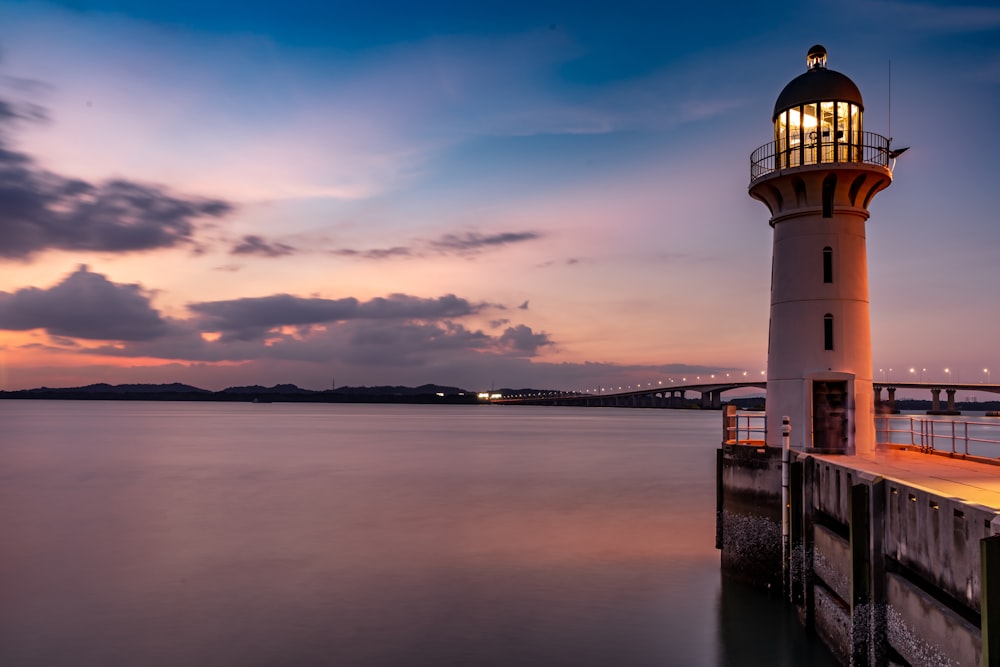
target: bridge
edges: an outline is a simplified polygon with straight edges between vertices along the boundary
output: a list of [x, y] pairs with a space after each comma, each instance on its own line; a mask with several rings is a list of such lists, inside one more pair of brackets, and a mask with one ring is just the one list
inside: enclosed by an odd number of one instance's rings
[[693, 406], [685, 394], [690, 391], [699, 393], [700, 398], [696, 405], [708, 409], [720, 409], [722, 402], [721, 397], [724, 392], [744, 388], [757, 388], [766, 390], [766, 381], [732, 381], [662, 386], [649, 387], [617, 392], [542, 392], [531, 394], [506, 395], [501, 398], [491, 399], [492, 403], [511, 404], [606, 407], [682, 408]]
[[[875, 402], [877, 406], [882, 402], [882, 390], [886, 391], [887, 399], [884, 403], [890, 411], [895, 411], [895, 394], [898, 389], [916, 389], [929, 390], [932, 402], [932, 407], [928, 414], [960, 414], [955, 407], [955, 396], [957, 391], [976, 391], [1000, 394], [1000, 385], [987, 383], [951, 383], [915, 381], [907, 382], [884, 382], [874, 382]], [[941, 408], [941, 391], [946, 393], [946, 409]]]
[[[720, 409], [722, 404], [722, 394], [736, 389], [755, 388], [766, 390], [766, 380], [752, 381], [730, 381], [649, 387], [617, 392], [563, 392], [555, 391], [509, 395], [491, 399], [491, 403], [533, 405], [585, 406], [592, 407], [676, 408], [700, 407], [704, 409]], [[958, 391], [974, 391], [1000, 394], [1000, 384], [923, 382], [924, 381], [898, 382], [882, 381], [873, 383], [876, 405], [883, 404], [891, 411], [895, 411], [895, 394], [898, 389], [926, 390], [930, 392], [932, 403], [931, 413], [956, 414], [955, 396]], [[694, 401], [687, 399], [686, 392], [696, 392], [699, 396]], [[941, 391], [946, 395], [946, 408], [941, 408]], [[884, 390], [887, 396], [884, 402], [882, 396]]]

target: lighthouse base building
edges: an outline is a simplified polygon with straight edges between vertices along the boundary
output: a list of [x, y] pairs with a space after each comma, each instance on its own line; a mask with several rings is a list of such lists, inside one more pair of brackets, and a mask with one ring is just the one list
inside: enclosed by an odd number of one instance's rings
[[[874, 450], [874, 406], [866, 244], [867, 203], [891, 182], [888, 170], [880, 165], [837, 163], [800, 167], [791, 174], [777, 170], [752, 182], [750, 194], [767, 205], [772, 214], [773, 240], [772, 281], [767, 373], [767, 424], [780, 425], [784, 416], [790, 417], [792, 449], [829, 453], [851, 453]], [[782, 447], [780, 428], [768, 428], [767, 445]]]

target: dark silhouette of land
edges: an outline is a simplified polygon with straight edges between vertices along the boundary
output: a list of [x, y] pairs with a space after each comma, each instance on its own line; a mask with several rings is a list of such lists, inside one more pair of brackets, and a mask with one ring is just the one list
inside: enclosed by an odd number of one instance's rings
[[479, 402], [476, 393], [456, 387], [428, 384], [417, 387], [389, 386], [365, 387], [343, 387], [321, 391], [304, 389], [292, 384], [279, 384], [269, 387], [257, 385], [232, 387], [219, 391], [212, 391], [180, 383], [162, 384], [124, 384], [114, 385], [99, 383], [80, 387], [58, 388], [45, 387], [13, 391], [0, 391], [0, 399], [113, 400], [175, 401], [284, 402], [365, 403], [427, 403], [470, 404]]
[[[282, 402], [350, 403], [472, 404], [486, 403], [475, 392], [457, 387], [427, 384], [416, 387], [396, 386], [347, 386], [326, 390], [313, 390], [301, 388], [293, 384], [278, 384], [268, 387], [258, 385], [230, 387], [217, 392], [180, 383], [160, 384], [118, 384], [98, 383], [79, 387], [55, 388], [44, 387], [12, 391], [0, 391], [0, 399], [65, 400], [107, 400], [239, 402], [273, 403]], [[957, 401], [954, 406], [961, 411], [1000, 411], [1000, 401]], [[766, 400], [764, 395], [730, 399], [726, 402], [748, 410], [764, 410]], [[896, 410], [925, 411], [932, 408], [931, 400], [897, 399]], [[522, 388], [518, 389], [504, 388], [492, 391], [507, 396], [562, 393], [554, 390]], [[680, 407], [703, 409], [700, 400], [692, 399]]]

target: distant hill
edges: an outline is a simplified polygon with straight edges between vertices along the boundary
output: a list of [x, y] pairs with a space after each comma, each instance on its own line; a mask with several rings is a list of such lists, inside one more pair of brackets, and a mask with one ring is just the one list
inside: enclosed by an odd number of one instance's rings
[[271, 387], [265, 387], [258, 385], [229, 387], [217, 393], [227, 395], [266, 394], [311, 394], [320, 393], [313, 390], [304, 389], [292, 384], [278, 384]]
[[40, 387], [36, 389], [23, 389], [19, 391], [0, 391], [0, 398], [92, 398], [115, 397], [127, 398], [134, 395], [155, 395], [166, 396], [189, 395], [212, 396], [212, 391], [177, 382], [173, 382], [169, 384], [108, 384], [104, 381], [96, 384], [89, 384], [83, 387]]
[[210, 391], [189, 385], [174, 382], [169, 384], [132, 384], [110, 385], [103, 383], [88, 386], [80, 389], [95, 391], [103, 389], [111, 391], [115, 393], [148, 393], [152, 392], [161, 393], [185, 393], [189, 392], [210, 394]]
[[344, 387], [320, 391], [301, 388], [293, 384], [277, 384], [269, 388], [259, 385], [230, 387], [216, 392], [180, 383], [160, 384], [131, 384], [111, 385], [104, 382], [79, 387], [57, 388], [44, 387], [14, 391], [0, 391], [0, 399], [116, 400], [203, 401], [290, 402], [356, 402], [473, 403], [478, 402], [476, 394], [457, 387], [427, 384], [417, 387], [391, 386], [365, 387]]

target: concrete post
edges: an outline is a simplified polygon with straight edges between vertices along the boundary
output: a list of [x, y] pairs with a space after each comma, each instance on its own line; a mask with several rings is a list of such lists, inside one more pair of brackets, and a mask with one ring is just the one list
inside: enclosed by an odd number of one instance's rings
[[1000, 667], [1000, 535], [995, 535], [981, 540], [980, 544], [981, 564], [981, 607], [982, 667]]
[[941, 388], [931, 388], [932, 400], [932, 411], [936, 413], [936, 412], [940, 412], [940, 398]]
[[803, 535], [805, 523], [803, 499], [804, 462], [797, 460], [791, 463], [789, 483], [790, 487], [789, 510], [790, 517], [789, 538], [791, 550], [790, 579], [790, 600], [796, 607], [801, 607], [803, 600], [803, 578], [805, 555], [803, 551]]
[[804, 598], [803, 602], [802, 623], [807, 631], [814, 631], [815, 623], [814, 555], [815, 531], [815, 498], [817, 471], [817, 466], [814, 458], [809, 456], [804, 459], [803, 482], [803, 543], [802, 548], [804, 556], [802, 577]]
[[885, 667], [889, 664], [887, 652], [888, 646], [886, 571], [887, 567], [884, 544], [884, 528], [887, 509], [887, 485], [885, 479], [881, 477], [871, 478], [870, 516], [872, 529], [870, 533], [871, 553], [871, 625], [869, 637], [871, 642], [871, 667]]
[[889, 408], [889, 413], [895, 413], [896, 409], [895, 404], [895, 397], [896, 387], [887, 387], [888, 402]]
[[882, 400], [881, 391], [882, 393], [882, 387], [874, 387], [873, 392], [874, 390], [875, 404], [876, 406], [880, 405]]
[[871, 563], [870, 488], [865, 484], [856, 484], [851, 486], [848, 500], [850, 557], [851, 657], [850, 664], [854, 667], [870, 666], [869, 643], [869, 634], [871, 615]]
[[952, 388], [946, 389], [947, 401], [947, 410], [950, 412], [955, 412], [955, 397], [956, 389]]

